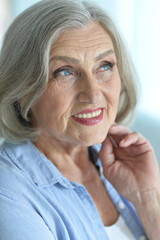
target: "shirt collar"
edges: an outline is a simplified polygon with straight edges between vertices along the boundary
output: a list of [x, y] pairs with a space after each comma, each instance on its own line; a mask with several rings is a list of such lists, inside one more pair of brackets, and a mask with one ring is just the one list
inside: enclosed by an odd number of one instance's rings
[[40, 153], [36, 147], [29, 141], [27, 141], [17, 145], [8, 142], [4, 144], [4, 146], [5, 150], [15, 164], [24, 172], [29, 175], [29, 176], [37, 186], [46, 186], [48, 185], [57, 183], [62, 177], [62, 175], [58, 170], [44, 155]]
[[[75, 183], [73, 183], [64, 177], [56, 167], [45, 156], [29, 141], [26, 141], [18, 145], [7, 142], [4, 143], [3, 148], [10, 157], [10, 158], [14, 163], [15, 165], [29, 176], [35, 184], [41, 187], [43, 187], [58, 183], [59, 183], [65, 187], [71, 188], [75, 188]], [[94, 147], [89, 147], [89, 152], [91, 161], [96, 165], [98, 160], [98, 154], [95, 147], [93, 146]]]

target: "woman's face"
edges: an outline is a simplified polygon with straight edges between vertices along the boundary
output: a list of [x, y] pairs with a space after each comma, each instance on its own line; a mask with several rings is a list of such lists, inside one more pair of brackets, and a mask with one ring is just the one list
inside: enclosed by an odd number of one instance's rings
[[63, 32], [52, 46], [50, 53], [49, 76], [48, 86], [38, 101], [32, 109], [35, 126], [40, 129], [43, 135], [51, 139], [60, 141], [66, 144], [88, 146], [102, 142], [105, 138], [109, 128], [115, 119], [121, 86], [120, 78], [116, 63], [116, 58], [111, 40], [109, 36], [99, 24], [90, 24], [84, 28], [67, 30]]

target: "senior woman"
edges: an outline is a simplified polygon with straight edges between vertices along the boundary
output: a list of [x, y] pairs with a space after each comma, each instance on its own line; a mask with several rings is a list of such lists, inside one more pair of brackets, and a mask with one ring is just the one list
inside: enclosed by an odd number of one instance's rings
[[54, 240], [66, 240], [131, 239], [142, 239], [158, 240], [160, 233], [160, 180], [158, 166], [151, 146], [139, 133], [131, 133], [127, 128], [117, 124], [133, 112], [136, 102], [134, 82], [135, 74], [122, 41], [116, 28], [109, 17], [98, 7], [88, 3], [69, 0], [49, 0], [39, 2], [22, 13], [13, 23], [8, 30], [5, 36], [0, 58], [0, 136], [5, 140], [0, 152], [0, 228], [1, 240]]

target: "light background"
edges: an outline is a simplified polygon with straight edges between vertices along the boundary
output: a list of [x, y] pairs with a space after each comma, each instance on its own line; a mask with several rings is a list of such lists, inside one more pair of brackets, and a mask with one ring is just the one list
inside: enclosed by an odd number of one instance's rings
[[[145, 137], [149, 139], [155, 150], [157, 157], [160, 163], [160, 73], [159, 75], [160, 67], [160, 0], [97, 0], [93, 0], [99, 5], [103, 7], [103, 9], [107, 11], [119, 28], [131, 53], [140, 81], [141, 89], [139, 93], [139, 100], [135, 120], [131, 127], [134, 130], [140, 131]], [[1, 44], [4, 33], [8, 26], [18, 14], [31, 5], [39, 1], [40, 0], [0, 0], [0, 44]]]

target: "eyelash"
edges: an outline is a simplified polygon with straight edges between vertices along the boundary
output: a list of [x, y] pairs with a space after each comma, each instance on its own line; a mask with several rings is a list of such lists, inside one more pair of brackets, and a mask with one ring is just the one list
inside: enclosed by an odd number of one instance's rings
[[101, 66], [100, 64], [100, 68], [105, 67], [103, 66], [108, 66], [109, 69], [105, 71], [111, 70], [112, 72], [114, 65], [115, 67], [115, 63], [109, 62], [103, 62]]
[[64, 66], [66, 67], [62, 67], [56, 70], [52, 73], [52, 77], [55, 78], [59, 76], [57, 75], [61, 72], [65, 71], [65, 70], [71, 73], [72, 71], [73, 73], [73, 71], [70, 66]]
[[[70, 66], [64, 66], [66, 67], [62, 67], [56, 70], [52, 73], [52, 77], [53, 79], [59, 76], [58, 74], [61, 72], [65, 71], [65, 70], [71, 73], [78, 75], [78, 73], [72, 70]], [[110, 69], [106, 70], [103, 71], [108, 71], [109, 70], [112, 71], [114, 66], [115, 66], [115, 63], [110, 62], [106, 61], [107, 62], [103, 62], [99, 67], [99, 69], [105, 66], [108, 66], [109, 68]], [[69, 74], [68, 76], [70, 76]], [[63, 77], [62, 75], [61, 77]]]

